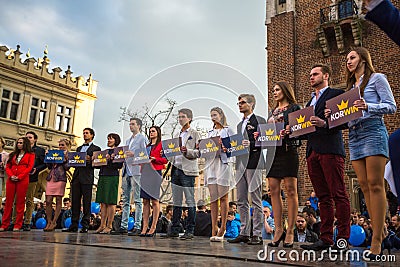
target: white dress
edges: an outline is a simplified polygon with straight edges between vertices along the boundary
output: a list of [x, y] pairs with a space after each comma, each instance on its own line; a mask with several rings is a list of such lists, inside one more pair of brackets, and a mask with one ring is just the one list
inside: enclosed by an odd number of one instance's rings
[[[212, 184], [216, 184], [221, 186], [234, 187], [233, 170], [233, 158], [228, 158], [223, 154], [217, 157], [210, 163], [205, 168], [205, 184], [207, 185]], [[230, 136], [234, 134], [230, 128], [226, 127], [222, 129], [213, 129], [208, 132], [208, 138], [213, 137], [220, 136], [221, 138], [225, 138]]]

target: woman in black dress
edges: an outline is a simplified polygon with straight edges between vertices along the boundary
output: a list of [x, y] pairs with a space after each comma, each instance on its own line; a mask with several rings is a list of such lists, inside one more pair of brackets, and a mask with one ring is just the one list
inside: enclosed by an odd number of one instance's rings
[[[297, 176], [298, 176], [299, 160], [297, 149], [301, 141], [294, 139], [289, 139], [289, 125], [288, 114], [301, 108], [296, 103], [294, 92], [290, 85], [286, 81], [281, 81], [276, 83], [273, 89], [274, 107], [268, 119], [268, 123], [273, 123], [284, 122], [285, 130], [281, 131], [282, 141], [282, 146], [277, 146], [276, 148], [274, 160], [267, 176], [271, 194], [271, 198], [274, 215], [275, 227], [275, 232], [273, 241], [267, 245], [274, 247], [278, 247], [281, 240], [284, 247], [292, 247], [294, 238], [294, 229], [298, 211]], [[283, 206], [281, 194], [281, 183], [282, 179], [284, 180], [288, 205], [288, 227], [285, 234], [282, 221], [282, 212]]]

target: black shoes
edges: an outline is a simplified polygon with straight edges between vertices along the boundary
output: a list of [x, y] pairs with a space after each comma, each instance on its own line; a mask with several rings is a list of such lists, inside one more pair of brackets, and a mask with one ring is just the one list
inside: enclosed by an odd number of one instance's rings
[[165, 237], [166, 238], [178, 238], [179, 237], [179, 233], [171, 232], [172, 233], [168, 233]]
[[244, 243], [248, 243], [250, 240], [251, 239], [247, 236], [239, 235], [239, 236], [233, 239], [228, 239], [227, 242], [230, 243], [239, 243], [243, 242]]
[[263, 241], [261, 237], [257, 236], [253, 236], [250, 240], [250, 241], [246, 243], [249, 245], [262, 245], [263, 243]]
[[69, 227], [71, 228], [63, 229], [62, 232], [76, 232], [74, 233], [78, 232], [78, 228], [76, 227]]
[[312, 244], [308, 245], [304, 244], [299, 246], [303, 249], [308, 250], [318, 251], [330, 248], [332, 246], [329, 244], [323, 242], [325, 241], [319, 240], [318, 241]]
[[117, 231], [112, 230], [110, 233], [112, 235], [124, 235], [128, 233], [128, 230], [124, 229], [125, 228], [121, 228]]
[[194, 238], [193, 234], [191, 233], [186, 233], [180, 237], [180, 240], [190, 240]]
[[31, 231], [31, 228], [29, 224], [23, 224], [22, 229], [24, 231]]
[[[286, 232], [284, 231], [280, 237], [276, 242], [272, 242], [268, 243], [268, 246], [273, 247], [278, 247], [280, 243], [280, 242], [284, 240], [286, 236]], [[292, 245], [293, 247], [293, 242]]]
[[135, 229], [137, 228], [133, 229], [133, 231], [128, 233], [128, 236], [140, 236], [141, 232], [141, 230], [139, 229]]

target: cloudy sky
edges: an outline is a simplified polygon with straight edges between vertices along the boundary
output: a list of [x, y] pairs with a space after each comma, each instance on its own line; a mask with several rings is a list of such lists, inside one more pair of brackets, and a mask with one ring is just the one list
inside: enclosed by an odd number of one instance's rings
[[[42, 0], [7, 1], [0, 10], [0, 44], [16, 49], [17, 44], [21, 45], [21, 51], [25, 54], [29, 47], [31, 56], [36, 58], [43, 56], [44, 46], [48, 45], [51, 68], [60, 67], [65, 71], [70, 64], [75, 76], [83, 75], [86, 79], [91, 72], [94, 79], [99, 81], [93, 126], [97, 132], [96, 143], [105, 147], [107, 132], [118, 132], [123, 134], [124, 124], [119, 122], [120, 106], [139, 107], [146, 103], [151, 106], [160, 95], [175, 98], [180, 106], [190, 105], [196, 108], [195, 115], [206, 117], [211, 107], [217, 105], [223, 106], [230, 110], [231, 124], [236, 125], [239, 116], [236, 105], [235, 92], [250, 92], [259, 95], [256, 112], [265, 115], [265, 48], [265, 0], [244, 1], [240, 0], [172, 0], [165, 1], [145, 0], [108, 0], [64, 1]], [[165, 87], [166, 82], [161, 79], [146, 88], [150, 82], [162, 75], [179, 79]], [[186, 62], [209, 62], [205, 65], [191, 65]], [[143, 93], [145, 87], [150, 99]], [[215, 101], [208, 105], [206, 99]], [[196, 98], [202, 98], [202, 102], [196, 102]], [[256, 92], [258, 86], [260, 92]]]

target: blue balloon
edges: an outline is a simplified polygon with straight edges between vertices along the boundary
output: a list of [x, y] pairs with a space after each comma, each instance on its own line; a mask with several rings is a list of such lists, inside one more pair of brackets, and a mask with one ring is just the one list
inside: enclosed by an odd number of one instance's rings
[[71, 217], [68, 218], [67, 217], [64, 223], [64, 225], [67, 229], [68, 228], [71, 226], [72, 220], [71, 222]]
[[37, 229], [44, 229], [46, 227], [47, 223], [45, 219], [43, 218], [39, 218], [38, 221], [37, 219], [35, 224]]
[[129, 217], [128, 224], [128, 231], [131, 231], [134, 227], [134, 225], [135, 221], [133, 217]]
[[364, 230], [361, 226], [357, 225], [352, 225], [350, 230], [350, 234], [349, 243], [354, 246], [358, 246], [364, 243], [365, 239], [366, 239], [366, 235]]
[[91, 213], [93, 213], [98, 214], [100, 210], [100, 204], [95, 202], [92, 202], [91, 205]]

